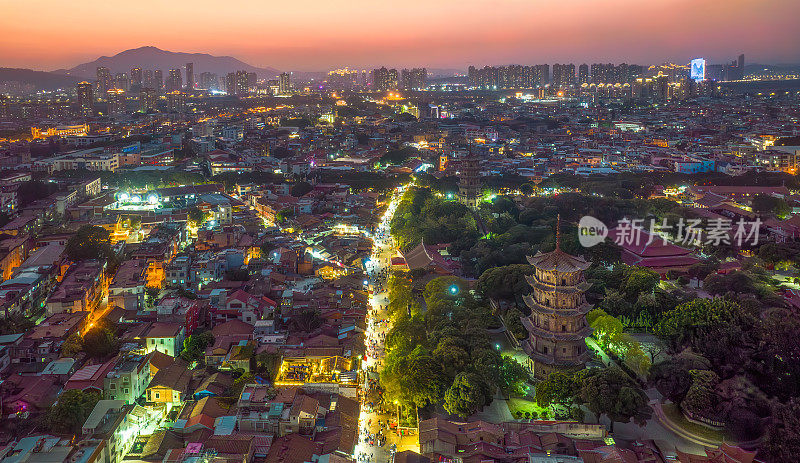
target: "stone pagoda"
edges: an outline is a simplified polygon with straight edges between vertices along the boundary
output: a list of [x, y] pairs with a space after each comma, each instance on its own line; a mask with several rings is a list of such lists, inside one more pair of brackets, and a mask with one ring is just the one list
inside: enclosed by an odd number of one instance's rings
[[[572, 371], [582, 369], [590, 356], [584, 340], [593, 331], [586, 321], [586, 315], [592, 307], [586, 302], [585, 293], [591, 285], [585, 279], [583, 272], [591, 265], [586, 260], [563, 252], [560, 248], [560, 234], [557, 228], [556, 235], [556, 249], [548, 253], [539, 252], [534, 256], [528, 256], [527, 260], [535, 268], [535, 274], [525, 277], [533, 289], [533, 294], [523, 297], [526, 304], [531, 310], [531, 315], [521, 319], [529, 334], [528, 340], [523, 341], [523, 348], [529, 357], [529, 367], [537, 379], [545, 379], [552, 371]], [[560, 228], [560, 216], [557, 227]]]
[[479, 158], [474, 155], [470, 146], [467, 154], [461, 161], [459, 169], [458, 198], [459, 202], [471, 208], [477, 207], [479, 201], [480, 191], [480, 175]]

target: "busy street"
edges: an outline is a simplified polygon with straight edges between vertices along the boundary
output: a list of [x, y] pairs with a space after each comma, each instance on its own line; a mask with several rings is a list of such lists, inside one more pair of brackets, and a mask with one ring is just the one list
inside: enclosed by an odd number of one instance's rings
[[365, 340], [366, 353], [362, 363], [361, 405], [359, 442], [356, 448], [355, 455], [359, 462], [380, 463], [390, 462], [394, 452], [409, 447], [416, 448], [416, 437], [404, 432], [399, 434], [394, 404], [383, 403], [380, 387], [379, 373], [384, 355], [385, 338], [390, 328], [387, 307], [389, 302], [386, 285], [391, 265], [391, 258], [395, 250], [390, 233], [390, 222], [405, 188], [401, 187], [397, 189], [381, 221], [376, 228], [373, 237], [373, 247], [370, 259], [366, 263], [367, 276], [371, 293]]

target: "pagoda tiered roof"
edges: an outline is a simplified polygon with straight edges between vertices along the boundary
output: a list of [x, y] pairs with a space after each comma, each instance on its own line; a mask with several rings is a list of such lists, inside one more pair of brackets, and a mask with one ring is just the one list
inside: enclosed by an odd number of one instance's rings
[[533, 256], [527, 256], [527, 260], [530, 264], [539, 269], [545, 271], [554, 271], [564, 273], [571, 273], [579, 271], [583, 271], [589, 268], [591, 264], [581, 257], [571, 255], [562, 251], [557, 247], [554, 251], [547, 253], [538, 252]]
[[551, 331], [537, 326], [532, 322], [530, 318], [523, 318], [522, 323], [529, 333], [539, 338], [548, 339], [556, 341], [579, 341], [590, 335], [593, 331], [591, 327], [587, 325], [575, 332], [567, 332]]
[[543, 305], [539, 303], [530, 295], [523, 296], [523, 300], [529, 308], [539, 313], [546, 314], [552, 314], [560, 316], [572, 316], [585, 315], [591, 310], [592, 306], [587, 302], [573, 308], [556, 308]]
[[569, 293], [586, 292], [591, 287], [591, 283], [584, 280], [575, 285], [559, 285], [550, 283], [537, 279], [535, 275], [526, 275], [525, 278], [529, 285], [537, 289], [544, 291], [557, 291], [561, 293]]

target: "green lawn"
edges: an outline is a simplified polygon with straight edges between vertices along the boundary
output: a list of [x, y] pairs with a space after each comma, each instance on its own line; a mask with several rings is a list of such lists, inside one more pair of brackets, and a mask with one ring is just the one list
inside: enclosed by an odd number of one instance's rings
[[683, 429], [692, 434], [699, 436], [708, 440], [712, 440], [721, 442], [729, 438], [724, 432], [715, 430], [699, 424], [690, 421], [685, 418], [676, 404], [669, 403], [671, 404], [663, 404], [662, 407], [664, 414], [669, 420]]
[[[518, 417], [516, 412], [521, 411], [524, 419], [524, 412], [530, 412], [528, 413], [536, 412], [538, 418], [541, 418], [542, 414], [546, 409], [541, 407], [534, 401], [527, 398], [521, 398], [513, 397], [508, 400], [509, 410], [514, 418]], [[549, 409], [547, 414], [550, 414]]]

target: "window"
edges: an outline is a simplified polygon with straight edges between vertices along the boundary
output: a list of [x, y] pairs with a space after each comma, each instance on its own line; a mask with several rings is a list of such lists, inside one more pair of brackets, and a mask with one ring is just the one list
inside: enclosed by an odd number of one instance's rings
[[123, 393], [125, 394], [129, 394], [129, 390], [130, 389], [126, 388], [124, 390], [123, 388]]
[[156, 399], [160, 399], [160, 394], [159, 392], [155, 392], [155, 397]]

